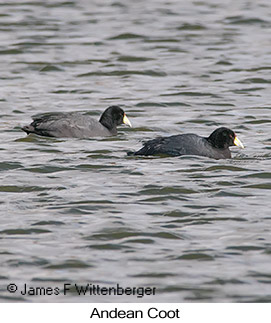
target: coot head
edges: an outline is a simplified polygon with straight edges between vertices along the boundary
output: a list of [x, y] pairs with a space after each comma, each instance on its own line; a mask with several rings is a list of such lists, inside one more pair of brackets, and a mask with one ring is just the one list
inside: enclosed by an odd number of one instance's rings
[[238, 139], [236, 135], [232, 130], [225, 127], [223, 127], [216, 129], [207, 139], [208, 141], [213, 147], [221, 149], [225, 149], [231, 146], [237, 146], [241, 148], [244, 148], [244, 146], [240, 140]]
[[118, 125], [125, 124], [131, 127], [133, 127], [132, 126], [124, 111], [118, 106], [110, 106], [104, 111], [99, 121], [100, 123], [110, 130], [111, 130], [117, 127]]

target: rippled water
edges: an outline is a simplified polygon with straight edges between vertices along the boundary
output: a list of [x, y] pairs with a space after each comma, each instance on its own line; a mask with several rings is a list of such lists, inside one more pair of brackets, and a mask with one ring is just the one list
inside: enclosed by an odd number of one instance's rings
[[[270, 115], [271, 25], [269, 0], [247, 1], [236, 0], [190, 1], [171, 0], [129, 1], [86, 1], [24, 1], [1, 1], [0, 8], [0, 119], [0, 172], [1, 176], [0, 191], [1, 216], [0, 233], [0, 271], [1, 301], [100, 302], [146, 301], [153, 302], [262, 302], [271, 300], [271, 257], [270, 226], [271, 154]], [[122, 126], [117, 137], [87, 140], [45, 138], [25, 135], [19, 127], [30, 122], [32, 114], [54, 111], [87, 111], [98, 119], [102, 111], [111, 104], [121, 104], [134, 126], [131, 130]], [[163, 135], [191, 132], [207, 137], [218, 125], [233, 128], [247, 147], [244, 151], [233, 148], [232, 160], [213, 160], [199, 157], [157, 158], [127, 157], [126, 152], [140, 148], [144, 140]], [[156, 295], [142, 298], [115, 296], [79, 296], [75, 293], [36, 297], [7, 292], [6, 285], [15, 282], [20, 290], [25, 282], [29, 286], [61, 286], [65, 283], [90, 283], [105, 286], [152, 286], [157, 288]]]

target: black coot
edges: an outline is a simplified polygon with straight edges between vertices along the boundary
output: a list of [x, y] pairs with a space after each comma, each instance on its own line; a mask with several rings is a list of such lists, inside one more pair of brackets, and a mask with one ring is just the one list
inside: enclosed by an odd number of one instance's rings
[[222, 159], [231, 158], [231, 154], [229, 147], [234, 145], [239, 147], [244, 148], [243, 144], [237, 137], [233, 131], [224, 127], [216, 129], [209, 137], [201, 137], [195, 134], [184, 134], [165, 137], [160, 137], [146, 142], [142, 148], [138, 151], [133, 153], [127, 153], [130, 155], [142, 155], [146, 156], [153, 155], [166, 155], [171, 156], [192, 155], [203, 156], [216, 159]]
[[38, 116], [33, 118], [33, 122], [29, 125], [23, 127], [22, 130], [28, 134], [33, 133], [43, 136], [56, 137], [70, 137], [79, 138], [102, 137], [117, 135], [117, 126], [123, 123], [131, 127], [131, 123], [122, 109], [118, 106], [109, 106], [103, 113], [99, 121], [94, 119], [90, 116], [76, 112], [66, 113], [50, 113]]

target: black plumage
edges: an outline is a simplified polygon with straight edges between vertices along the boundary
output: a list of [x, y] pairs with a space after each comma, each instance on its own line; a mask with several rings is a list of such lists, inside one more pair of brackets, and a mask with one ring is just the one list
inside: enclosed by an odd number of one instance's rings
[[78, 138], [103, 137], [115, 135], [117, 134], [117, 126], [123, 123], [131, 126], [131, 124], [123, 110], [118, 106], [109, 106], [103, 113], [99, 121], [88, 115], [85, 115], [77, 112], [65, 113], [50, 113], [41, 115], [33, 118], [33, 122], [29, 125], [22, 127], [22, 130], [28, 134], [33, 133], [43, 136], [56, 137], [71, 137]]
[[228, 147], [236, 145], [244, 149], [244, 147], [233, 131], [224, 127], [216, 129], [209, 137], [202, 137], [195, 134], [187, 134], [175, 135], [167, 137], [160, 137], [146, 142], [141, 149], [133, 153], [127, 153], [130, 155], [142, 155], [146, 156], [155, 155], [178, 156], [185, 155], [192, 155], [203, 156], [216, 159], [222, 159], [231, 158], [231, 153]]

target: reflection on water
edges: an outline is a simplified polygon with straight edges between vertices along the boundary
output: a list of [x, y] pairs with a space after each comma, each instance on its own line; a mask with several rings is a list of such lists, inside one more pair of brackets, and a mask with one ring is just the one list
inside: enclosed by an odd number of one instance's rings
[[[102, 302], [142, 301], [157, 302], [265, 302], [270, 301], [270, 192], [271, 186], [270, 155], [270, 32], [269, 1], [214, 1], [210, 2], [158, 1], [61, 1], [5, 1], [1, 3], [0, 92], [0, 144], [1, 265], [0, 276], [2, 288], [12, 281], [18, 285], [62, 287], [64, 283], [90, 283], [105, 286], [152, 286], [157, 288], [157, 295], [142, 298], [118, 296], [93, 296], [79, 297], [76, 293], [34, 297], [8, 293], [4, 287], [0, 295], [2, 301], [82, 302], [89, 301]], [[85, 140], [44, 138], [35, 136], [26, 137], [19, 127], [29, 123], [33, 114], [60, 111], [86, 111], [97, 119], [106, 106], [119, 103], [127, 112], [134, 128], [121, 128], [117, 137]], [[179, 158], [127, 157], [126, 151], [139, 149], [144, 141], [157, 136], [191, 132], [206, 136], [219, 126], [225, 126], [234, 130], [245, 145], [245, 150], [233, 149], [232, 160], [213, 160], [206, 158], [184, 156]]]

